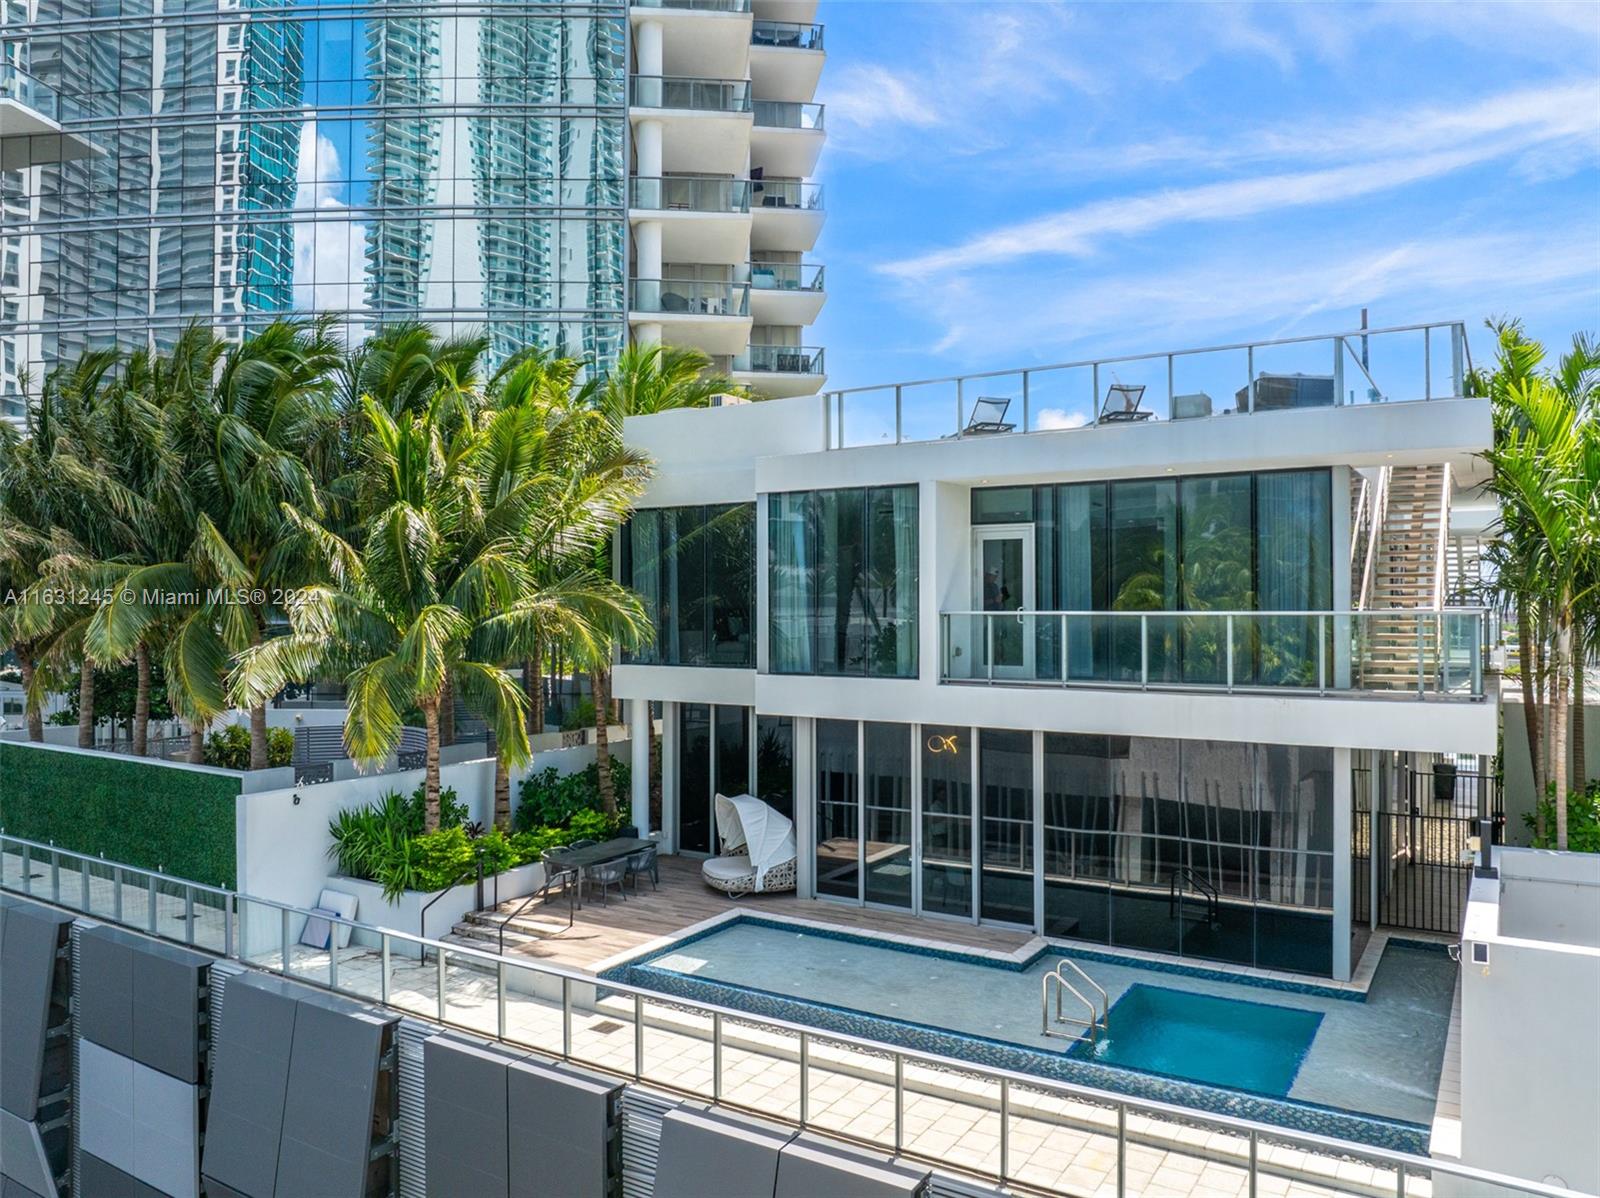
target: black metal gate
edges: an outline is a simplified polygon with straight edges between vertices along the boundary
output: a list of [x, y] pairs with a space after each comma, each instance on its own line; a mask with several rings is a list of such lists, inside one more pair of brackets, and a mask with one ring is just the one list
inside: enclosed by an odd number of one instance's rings
[[1354, 810], [1352, 856], [1353, 922], [1394, 928], [1455, 934], [1461, 927], [1472, 869], [1467, 840], [1477, 834], [1479, 819], [1492, 819], [1496, 842], [1505, 823], [1497, 778], [1478, 769], [1463, 769], [1455, 758], [1440, 755], [1426, 769], [1383, 765], [1375, 788], [1369, 770], [1355, 770], [1353, 784]]

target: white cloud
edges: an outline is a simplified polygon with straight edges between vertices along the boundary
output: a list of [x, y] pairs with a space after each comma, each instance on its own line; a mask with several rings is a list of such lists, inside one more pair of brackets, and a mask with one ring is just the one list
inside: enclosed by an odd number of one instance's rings
[[[347, 183], [336, 145], [318, 132], [316, 120], [307, 120], [301, 128], [297, 174], [295, 240], [294, 302], [297, 309], [313, 311], [358, 311], [367, 308], [366, 224], [349, 217], [349, 205], [340, 197]], [[347, 337], [359, 337], [362, 323], [354, 319], [343, 331]]]
[[[880, 269], [906, 280], [921, 280], [973, 268], [989, 269], [1010, 259], [1040, 255], [1086, 256], [1095, 252], [1106, 237], [1146, 234], [1169, 225], [1213, 221], [1233, 221], [1274, 211], [1338, 203], [1438, 178], [1475, 165], [1560, 144], [1580, 142], [1591, 156], [1600, 133], [1600, 84], [1587, 82], [1506, 94], [1460, 111], [1426, 110], [1420, 114], [1392, 113], [1386, 124], [1403, 132], [1335, 143], [1347, 153], [1361, 153], [1359, 161], [1113, 197], [990, 230], [953, 247], [886, 264]], [[1321, 139], [1286, 129], [1264, 141], [1290, 154], [1307, 145], [1323, 147]]]
[[1086, 426], [1088, 418], [1084, 413], [1053, 407], [1046, 407], [1038, 412], [1034, 423], [1036, 428], [1042, 430], [1073, 429]]

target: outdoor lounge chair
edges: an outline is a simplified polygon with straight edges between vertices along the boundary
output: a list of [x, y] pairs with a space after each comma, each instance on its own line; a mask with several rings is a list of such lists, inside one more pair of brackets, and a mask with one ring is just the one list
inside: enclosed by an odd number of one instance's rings
[[706, 860], [702, 866], [702, 876], [707, 885], [732, 896], [755, 892], [789, 891], [796, 887], [797, 848], [792, 820], [748, 794], [729, 797], [718, 794], [715, 798], [716, 821], [723, 855]]
[[591, 866], [583, 871], [584, 882], [599, 886], [602, 904], [607, 906], [607, 892], [610, 886], [616, 886], [622, 898], [626, 898], [624, 884], [627, 868], [627, 859], [623, 858]]
[[1109, 387], [1100, 416], [1101, 423], [1132, 422], [1147, 420], [1153, 416], [1152, 412], [1139, 410], [1146, 387], [1141, 385], [1114, 383]]
[[972, 410], [966, 425], [961, 432], [961, 436], [1007, 433], [1015, 430], [1015, 424], [1004, 420], [1011, 400], [1005, 397], [979, 397], [974, 401]]

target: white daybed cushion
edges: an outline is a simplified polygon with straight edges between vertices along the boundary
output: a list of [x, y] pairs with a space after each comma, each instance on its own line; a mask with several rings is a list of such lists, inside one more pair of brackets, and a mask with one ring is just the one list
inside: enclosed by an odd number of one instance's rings
[[707, 858], [702, 864], [702, 873], [704, 878], [725, 882], [735, 882], [750, 878], [754, 872], [749, 857], [744, 855]]

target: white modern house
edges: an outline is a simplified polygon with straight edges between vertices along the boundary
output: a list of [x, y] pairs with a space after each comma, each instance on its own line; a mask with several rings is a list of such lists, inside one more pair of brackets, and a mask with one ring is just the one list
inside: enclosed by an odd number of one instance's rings
[[628, 215], [633, 253], [627, 319], [635, 341], [696, 347], [711, 355], [718, 369], [769, 396], [815, 395], [825, 382], [824, 355], [806, 336], [825, 299], [825, 270], [809, 259], [825, 219], [821, 187], [811, 181], [825, 139], [823, 106], [813, 101], [825, 56], [815, 0], [638, 0], [629, 8], [632, 64], [629, 107], [632, 153]]
[[1469, 874], [1460, 853], [1491, 800], [1478, 768], [1495, 751], [1497, 718], [1487, 614], [1447, 604], [1458, 583], [1449, 534], [1452, 497], [1476, 487], [1492, 432], [1488, 400], [1463, 396], [1470, 358], [1460, 322], [1174, 351], [633, 418], [626, 437], [658, 463], [649, 492], [619, 542], [619, 575], [643, 595], [659, 628], [655, 644], [617, 665], [613, 686], [635, 725], [634, 818], [647, 826], [645, 720], [663, 719], [661, 838], [677, 854], [715, 853], [714, 794], [751, 792], [796, 820], [800, 895], [1211, 961], [1348, 979], [1380, 926], [1459, 929]]

